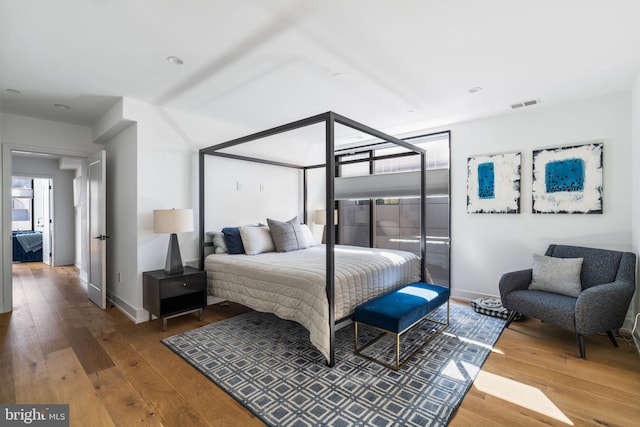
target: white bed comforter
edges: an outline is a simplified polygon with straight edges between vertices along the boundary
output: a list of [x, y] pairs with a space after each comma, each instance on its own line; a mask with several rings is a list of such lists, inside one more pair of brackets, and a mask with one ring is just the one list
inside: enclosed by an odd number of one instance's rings
[[[209, 294], [239, 303], [255, 310], [273, 313], [282, 318], [295, 321], [303, 325], [310, 333], [310, 341], [329, 361], [330, 347], [328, 311], [328, 301], [326, 293], [326, 248], [322, 245], [307, 249], [283, 253], [265, 253], [257, 255], [209, 255], [205, 260]], [[386, 249], [375, 249], [336, 245], [335, 250], [335, 318], [340, 319], [351, 314], [356, 306], [386, 291], [402, 285], [420, 280], [420, 259], [412, 253]]]

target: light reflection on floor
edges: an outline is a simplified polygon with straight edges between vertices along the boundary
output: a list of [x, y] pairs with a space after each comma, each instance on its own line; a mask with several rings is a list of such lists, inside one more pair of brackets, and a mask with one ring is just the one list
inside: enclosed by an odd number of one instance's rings
[[539, 413], [555, 419], [568, 425], [574, 425], [572, 421], [539, 389], [495, 374], [484, 371], [480, 371], [473, 385], [480, 391], [509, 402]]
[[[477, 375], [472, 386], [484, 393], [549, 417], [569, 425], [575, 424], [538, 388], [498, 375], [482, 370], [477, 366], [468, 362], [452, 360], [444, 367], [443, 374], [457, 380], [462, 380]], [[491, 347], [491, 351], [503, 354], [503, 352], [485, 344], [461, 337], [457, 338], [482, 347]]]

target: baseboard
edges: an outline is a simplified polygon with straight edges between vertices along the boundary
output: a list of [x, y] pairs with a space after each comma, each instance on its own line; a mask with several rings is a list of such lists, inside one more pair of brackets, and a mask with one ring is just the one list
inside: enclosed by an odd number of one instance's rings
[[469, 291], [459, 290], [452, 289], [451, 294], [451, 298], [459, 300], [467, 301], [471, 301], [480, 298], [485, 298], [489, 297], [494, 298], [499, 298], [499, 296], [483, 294]]
[[133, 321], [136, 324], [148, 321], [148, 312], [143, 309], [137, 309], [131, 306], [127, 303], [113, 294], [108, 294], [107, 298], [113, 306], [117, 308]]
[[[112, 294], [108, 294], [107, 298], [113, 306], [117, 308], [127, 316], [132, 321], [137, 324], [149, 321], [149, 312], [141, 308], [137, 309], [131, 306], [123, 300]], [[226, 300], [218, 297], [208, 296], [207, 301], [207, 305], [217, 304]]]
[[77, 266], [79, 272], [79, 276], [78, 276], [80, 280], [86, 283], [88, 279], [88, 276], [86, 271], [82, 270], [80, 266], [76, 265], [76, 268]]
[[207, 306], [215, 304], [226, 301], [224, 298], [216, 297], [211, 295], [207, 295]]
[[78, 278], [81, 285], [84, 289], [86, 293], [88, 288], [88, 283], [86, 275], [84, 277], [81, 275], [79, 275]]

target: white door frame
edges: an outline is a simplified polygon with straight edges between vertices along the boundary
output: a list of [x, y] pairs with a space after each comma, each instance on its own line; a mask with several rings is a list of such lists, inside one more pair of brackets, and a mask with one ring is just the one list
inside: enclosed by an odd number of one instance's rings
[[[45, 149], [41, 147], [22, 146], [13, 144], [3, 143], [1, 153], [2, 173], [0, 176], [0, 191], [1, 205], [0, 216], [1, 220], [0, 235], [0, 275], [1, 279], [0, 294], [0, 313], [11, 312], [13, 307], [12, 258], [11, 228], [12, 230], [11, 211], [11, 190], [12, 168], [12, 154], [14, 151], [57, 155], [67, 157], [73, 157], [86, 159], [89, 155], [83, 152], [51, 149]], [[85, 181], [85, 172], [83, 169], [83, 186]], [[87, 257], [88, 253], [83, 253], [83, 257]]]
[[53, 216], [54, 208], [53, 204], [54, 184], [54, 179], [49, 179], [49, 185], [48, 189], [45, 189], [46, 194], [43, 198], [43, 207], [45, 214], [43, 217], [43, 263], [50, 265], [54, 265], [53, 259], [54, 259], [54, 237], [52, 225], [56, 222]]

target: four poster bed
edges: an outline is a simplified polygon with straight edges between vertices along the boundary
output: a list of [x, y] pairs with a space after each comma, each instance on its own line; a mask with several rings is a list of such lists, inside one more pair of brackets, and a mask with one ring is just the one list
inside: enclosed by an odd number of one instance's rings
[[[209, 293], [260, 311], [271, 312], [282, 318], [296, 321], [309, 330], [311, 342], [324, 355], [330, 367], [335, 364], [335, 334], [337, 323], [349, 317], [358, 305], [386, 292], [411, 282], [430, 280], [425, 261], [425, 181], [425, 152], [420, 148], [332, 112], [328, 112], [200, 150], [199, 157], [199, 217], [200, 263], [206, 271]], [[384, 143], [404, 147], [405, 152], [383, 158], [411, 155], [420, 155], [420, 256], [404, 251], [336, 245], [334, 210], [335, 204], [335, 179], [337, 168], [341, 164], [335, 157], [335, 129], [336, 123], [366, 134]], [[205, 156], [217, 156], [296, 169], [302, 172], [303, 197], [302, 216], [305, 224], [308, 216], [307, 203], [307, 170], [325, 168], [326, 184], [326, 244], [318, 245], [310, 239], [296, 217], [285, 223], [269, 220], [270, 230], [265, 227], [240, 228], [244, 237], [250, 234], [270, 233], [276, 248], [257, 250], [253, 247], [247, 254], [227, 255], [213, 254], [206, 256], [206, 249], [215, 244], [205, 241], [205, 200], [207, 193], [205, 186]], [[323, 163], [309, 165], [283, 162], [233, 153], [232, 147], [316, 124], [324, 124], [325, 138], [325, 157]], [[371, 162], [379, 158], [370, 157], [365, 160]]]

